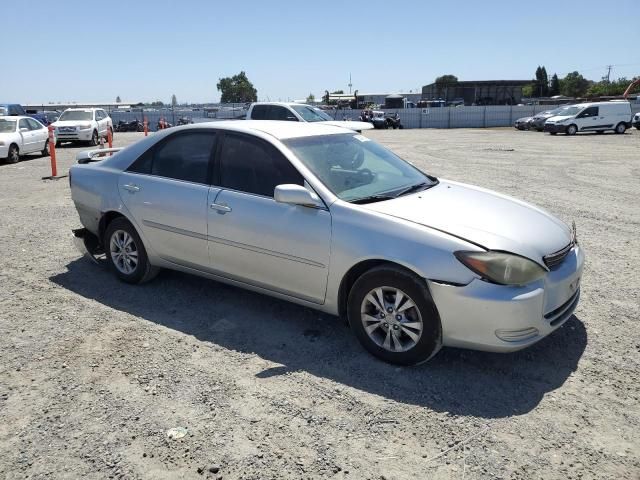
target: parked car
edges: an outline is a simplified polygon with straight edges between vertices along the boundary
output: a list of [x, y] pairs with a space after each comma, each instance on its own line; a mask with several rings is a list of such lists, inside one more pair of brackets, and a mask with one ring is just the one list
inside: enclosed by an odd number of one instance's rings
[[639, 130], [640, 130], [640, 112], [639, 112], [635, 114], [632, 120], [632, 126]]
[[27, 116], [25, 109], [19, 104], [4, 103], [0, 103], [0, 116]]
[[111, 119], [105, 110], [98, 108], [71, 108], [66, 110], [62, 113], [57, 121], [52, 124], [55, 127], [57, 139], [56, 146], [60, 146], [61, 142], [76, 141], [83, 141], [90, 142], [92, 146], [98, 145], [100, 138], [106, 138], [110, 130], [113, 136], [113, 124]]
[[366, 122], [346, 120], [336, 120], [320, 109], [309, 105], [294, 103], [272, 102], [257, 102], [251, 104], [246, 115], [246, 120], [272, 120], [315, 123], [321, 123], [329, 125], [334, 125], [350, 129], [359, 132], [374, 128], [371, 124]]
[[579, 104], [570, 106], [565, 109], [558, 115], [547, 119], [543, 130], [554, 135], [560, 132], [569, 135], [574, 135], [578, 132], [594, 132], [602, 133], [608, 130], [612, 130], [619, 134], [624, 134], [626, 130], [631, 127], [631, 107], [629, 101], [623, 101], [619, 102], [614, 101], [610, 102], [599, 102]]
[[530, 119], [527, 123], [528, 129], [533, 129], [540, 132], [544, 131], [544, 125], [547, 119], [551, 118], [551, 117], [560, 115], [568, 106], [563, 106], [558, 108], [551, 110], [540, 112], [530, 118]]
[[522, 131], [523, 130], [529, 130], [529, 123], [532, 119], [534, 117], [528, 116], [527, 117], [523, 117], [518, 119], [514, 122], [514, 128], [515, 128]]
[[38, 121], [30, 117], [24, 116], [0, 116], [0, 159], [8, 161], [10, 163], [17, 163], [22, 155], [35, 152], [39, 152], [44, 156], [49, 156], [49, 146], [48, 129]]
[[150, 280], [162, 267], [209, 277], [347, 318], [354, 333], [367, 350], [385, 361], [411, 365], [429, 359], [444, 345], [507, 352], [527, 347], [554, 331], [570, 317], [578, 302], [584, 255], [573, 229], [543, 210], [501, 194], [428, 175], [366, 137], [340, 127], [301, 122], [223, 121], [180, 127], [155, 134], [103, 160], [92, 162], [100, 150], [82, 153], [70, 171], [71, 194], [84, 228], [74, 231], [78, 245], [96, 256], [103, 252], [114, 274], [122, 281], [134, 284]]

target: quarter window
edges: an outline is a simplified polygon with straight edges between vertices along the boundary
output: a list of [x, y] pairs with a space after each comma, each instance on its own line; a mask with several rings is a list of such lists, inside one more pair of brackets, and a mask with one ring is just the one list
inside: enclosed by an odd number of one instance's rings
[[272, 146], [258, 139], [242, 136], [226, 134], [220, 155], [220, 186], [248, 193], [273, 197], [275, 187], [282, 184], [291, 184], [304, 185], [304, 180], [302, 176], [280, 152]]
[[216, 142], [216, 134], [209, 132], [190, 132], [172, 136], [157, 147], [149, 150], [135, 161], [127, 170], [131, 172], [149, 174], [169, 178], [197, 183], [207, 184], [208, 171], [210, 158]]

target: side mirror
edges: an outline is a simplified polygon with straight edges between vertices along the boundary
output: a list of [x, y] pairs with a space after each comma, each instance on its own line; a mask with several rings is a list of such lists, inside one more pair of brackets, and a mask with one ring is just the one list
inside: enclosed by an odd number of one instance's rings
[[274, 198], [276, 202], [317, 208], [322, 208], [323, 204], [317, 195], [311, 192], [302, 186], [294, 184], [284, 184], [276, 186], [274, 193]]
[[21, 129], [20, 127], [20, 132], [24, 133], [29, 131], [29, 129], [24, 127], [22, 127]]

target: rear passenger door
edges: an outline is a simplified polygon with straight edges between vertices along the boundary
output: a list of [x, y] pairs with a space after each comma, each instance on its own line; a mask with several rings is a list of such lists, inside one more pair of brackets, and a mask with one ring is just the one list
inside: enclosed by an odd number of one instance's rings
[[131, 214], [145, 241], [157, 255], [170, 262], [198, 269], [207, 268], [209, 262], [207, 240], [207, 204], [212, 158], [217, 139], [215, 131], [204, 129], [178, 132], [167, 137], [138, 158], [119, 178], [119, 190], [121, 199]]
[[214, 181], [219, 193], [212, 190], [208, 212], [208, 234], [211, 269], [224, 276], [316, 303], [324, 303], [330, 250], [331, 218], [328, 210], [278, 203], [273, 198], [275, 186], [283, 184], [305, 185], [304, 178], [281, 152], [268, 142], [250, 135], [226, 133], [218, 155], [216, 175]]

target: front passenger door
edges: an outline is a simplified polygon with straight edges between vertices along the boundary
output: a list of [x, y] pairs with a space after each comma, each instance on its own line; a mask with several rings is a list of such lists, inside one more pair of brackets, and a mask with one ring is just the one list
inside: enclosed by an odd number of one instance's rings
[[275, 186], [283, 184], [305, 185], [303, 177], [280, 151], [267, 142], [250, 135], [225, 133], [218, 161], [219, 170], [214, 182], [221, 190], [215, 195], [210, 195], [210, 207], [208, 211], [208, 233], [211, 268], [224, 276], [316, 303], [324, 303], [330, 252], [331, 230], [331, 217], [328, 210], [278, 203], [273, 198]]
[[579, 114], [576, 118], [576, 122], [579, 130], [582, 131], [592, 131], [600, 127], [601, 127], [598, 116], [599, 112], [598, 107], [588, 107]]

